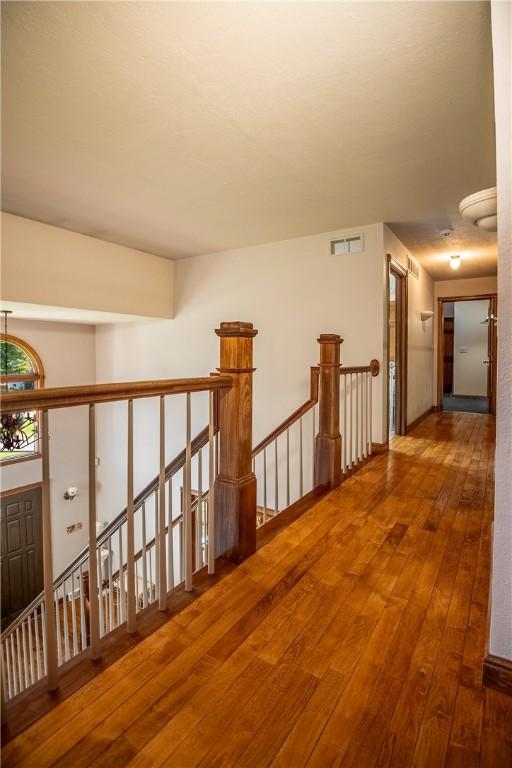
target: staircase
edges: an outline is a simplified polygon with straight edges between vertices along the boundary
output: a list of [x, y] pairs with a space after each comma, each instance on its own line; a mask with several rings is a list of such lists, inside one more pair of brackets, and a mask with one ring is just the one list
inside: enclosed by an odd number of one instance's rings
[[[252, 345], [256, 331], [247, 323], [223, 323], [216, 332], [221, 341], [219, 374], [201, 378], [35, 390], [4, 395], [1, 413], [42, 409], [44, 590], [1, 635], [3, 699], [10, 701], [45, 677], [50, 691], [57, 687], [60, 667], [85, 652], [93, 659], [100, 657], [102, 640], [122, 624], [132, 634], [147, 608], [156, 602], [165, 611], [168, 592], [183, 584], [186, 591], [192, 591], [194, 574], [203, 568], [214, 574], [215, 558], [222, 555], [238, 563], [256, 550], [256, 529], [319, 489], [334, 487], [347, 475], [359, 467], [372, 454], [372, 380], [379, 372], [379, 363], [349, 368], [340, 365], [340, 336], [320, 336], [320, 365], [311, 368], [309, 398], [252, 450]], [[52, 572], [49, 484], [48, 411], [56, 407], [89, 407], [89, 544], [55, 581]], [[96, 532], [95, 407], [98, 403], [126, 401], [127, 407], [128, 452], [127, 457], [127, 506], [98, 536]], [[158, 396], [160, 405], [160, 469], [158, 475], [135, 497], [133, 493], [133, 399]], [[186, 445], [181, 453], [165, 465], [165, 397], [186, 394]], [[191, 401], [195, 392], [209, 392], [209, 424], [192, 440], [191, 436]]]

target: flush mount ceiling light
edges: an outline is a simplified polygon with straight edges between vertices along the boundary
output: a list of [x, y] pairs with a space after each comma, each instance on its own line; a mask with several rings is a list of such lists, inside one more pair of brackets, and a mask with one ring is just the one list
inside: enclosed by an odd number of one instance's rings
[[459, 212], [462, 217], [470, 221], [477, 226], [489, 232], [495, 232], [497, 229], [497, 204], [496, 187], [477, 192], [466, 197], [459, 203]]
[[460, 266], [462, 260], [460, 254], [454, 254], [450, 256], [450, 260], [449, 262], [450, 266], [453, 270], [457, 270]]

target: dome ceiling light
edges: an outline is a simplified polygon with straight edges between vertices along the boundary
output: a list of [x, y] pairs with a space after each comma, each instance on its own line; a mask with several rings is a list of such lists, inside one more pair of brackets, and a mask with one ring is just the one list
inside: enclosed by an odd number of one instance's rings
[[497, 229], [497, 204], [496, 187], [494, 187], [477, 192], [466, 197], [459, 203], [459, 213], [465, 219], [470, 221], [477, 226], [489, 232], [495, 232]]
[[462, 261], [460, 254], [454, 254], [450, 256], [450, 260], [449, 262], [450, 266], [453, 270], [457, 270], [460, 266]]

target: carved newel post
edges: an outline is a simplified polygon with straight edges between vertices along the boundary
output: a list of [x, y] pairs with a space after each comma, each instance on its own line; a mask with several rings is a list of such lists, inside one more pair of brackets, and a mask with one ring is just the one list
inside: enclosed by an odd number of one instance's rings
[[241, 322], [223, 322], [216, 333], [220, 338], [220, 373], [232, 375], [234, 382], [231, 388], [221, 390], [219, 394], [219, 473], [215, 484], [216, 556], [222, 555], [235, 562], [240, 562], [256, 551], [256, 478], [252, 470], [252, 407], [253, 339], [257, 332], [251, 323]]
[[318, 340], [320, 345], [319, 382], [319, 431], [316, 437], [315, 454], [315, 487], [326, 486], [333, 488], [341, 483], [341, 437], [339, 425], [340, 415], [340, 348], [342, 340], [338, 334], [321, 334]]

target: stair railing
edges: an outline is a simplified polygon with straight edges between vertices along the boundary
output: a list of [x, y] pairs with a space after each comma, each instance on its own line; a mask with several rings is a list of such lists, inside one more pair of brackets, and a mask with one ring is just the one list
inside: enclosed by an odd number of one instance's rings
[[[57, 687], [59, 666], [87, 648], [91, 658], [99, 658], [101, 638], [126, 621], [127, 632], [135, 632], [137, 612], [157, 599], [161, 610], [166, 609], [168, 591], [184, 581], [186, 590], [192, 590], [193, 572], [207, 560], [210, 572], [214, 572], [214, 515], [210, 514], [201, 489], [215, 483], [216, 393], [227, 390], [234, 384], [231, 375], [215, 375], [202, 378], [56, 388], [4, 394], [1, 406], [1, 412], [41, 411], [40, 426], [42, 445], [43, 502], [42, 506], [43, 532], [44, 590], [2, 635], [1, 651], [4, 695], [8, 700], [46, 676], [50, 691]], [[86, 406], [89, 412], [89, 545], [57, 580], [53, 581], [51, 541], [49, 411], [56, 408]], [[100, 534], [96, 534], [96, 404], [120, 401], [127, 403], [128, 469], [126, 509]], [[158, 396], [160, 409], [160, 473], [136, 498], [133, 493], [134, 443], [133, 404], [135, 399]], [[186, 394], [186, 448], [174, 461], [165, 467], [165, 397], [177, 394]], [[210, 401], [210, 425], [191, 441], [191, 397], [195, 392], [208, 392]], [[193, 563], [194, 533], [199, 546]], [[206, 449], [209, 461], [201, 460]], [[177, 489], [182, 502], [176, 505]], [[192, 485], [199, 489], [192, 497]], [[148, 542], [148, 530], [155, 532]]]
[[310, 397], [252, 450], [253, 471], [256, 475], [258, 491], [257, 524], [259, 528], [314, 488], [314, 459], [317, 419], [319, 367], [313, 365], [310, 370]]
[[340, 429], [342, 437], [342, 473], [346, 474], [354, 470], [366, 459], [372, 455], [373, 436], [372, 419], [373, 412], [372, 397], [372, 379], [380, 373], [380, 363], [373, 358], [369, 365], [350, 367], [340, 366]]
[[[44, 592], [41, 592], [1, 634], [1, 646], [7, 696], [11, 699], [46, 675]], [[56, 621], [58, 665], [64, 663], [89, 648], [89, 546], [86, 546], [55, 581], [53, 585]], [[125, 621], [127, 552], [126, 543], [127, 508], [126, 508], [96, 536], [98, 576], [100, 586], [99, 609], [99, 632], [100, 639]], [[135, 555], [136, 585], [136, 607], [137, 613], [157, 600], [156, 538], [148, 531], [155, 531], [154, 512], [158, 507], [159, 478], [158, 476], [134, 498], [135, 540], [142, 543]], [[165, 467], [166, 497], [166, 514], [167, 588], [172, 589], [183, 582], [183, 530], [184, 522], [183, 505], [173, 508], [176, 483], [182, 488], [186, 456], [183, 451]], [[197, 537], [194, 572], [208, 563], [208, 492], [201, 493], [204, 476], [203, 449], [210, 449], [209, 427], [205, 427], [191, 442], [192, 472], [200, 492], [192, 501], [192, 528]], [[218, 435], [218, 428], [214, 422], [214, 434]]]
[[[185, 590], [193, 590], [193, 573], [206, 565], [209, 573], [214, 573], [216, 556], [222, 555], [238, 563], [256, 549], [256, 529], [312, 492], [335, 487], [345, 475], [359, 467], [372, 453], [372, 378], [379, 374], [379, 362], [373, 359], [368, 366], [348, 367], [340, 366], [340, 336], [330, 334], [320, 336], [320, 364], [310, 369], [310, 397], [252, 450], [252, 343], [256, 332], [250, 323], [223, 323], [216, 332], [220, 339], [220, 366], [217, 373], [205, 378], [36, 390], [5, 394], [0, 412], [42, 410], [43, 478], [43, 534], [44, 590], [1, 636], [3, 696], [10, 700], [45, 676], [50, 690], [58, 686], [58, 668], [73, 657], [87, 650], [91, 658], [99, 658], [101, 638], [125, 623], [128, 633], [136, 630], [136, 615], [157, 600], [161, 611], [166, 609], [168, 590], [184, 583]], [[89, 406], [89, 544], [55, 582], [52, 576], [49, 482], [50, 470], [48, 413], [51, 408]], [[115, 401], [127, 401], [128, 456], [127, 507], [100, 534], [96, 534], [96, 509], [95, 404]], [[160, 405], [160, 464], [158, 476], [135, 497], [133, 493], [133, 400], [158, 396]], [[165, 396], [186, 394], [186, 447], [169, 465], [165, 466]], [[191, 440], [191, 393], [209, 391], [209, 426]], [[203, 462], [203, 451], [208, 453], [208, 462]]]
[[253, 470], [257, 478], [258, 495], [257, 504], [257, 525], [260, 527], [310, 493], [337, 486], [345, 475], [357, 469], [372, 453], [372, 424], [373, 414], [372, 381], [380, 372], [379, 362], [374, 359], [366, 366], [343, 367], [340, 362], [341, 338], [335, 334], [322, 334], [318, 340], [320, 347], [320, 365], [311, 367], [309, 399], [285, 420], [253, 449]]

